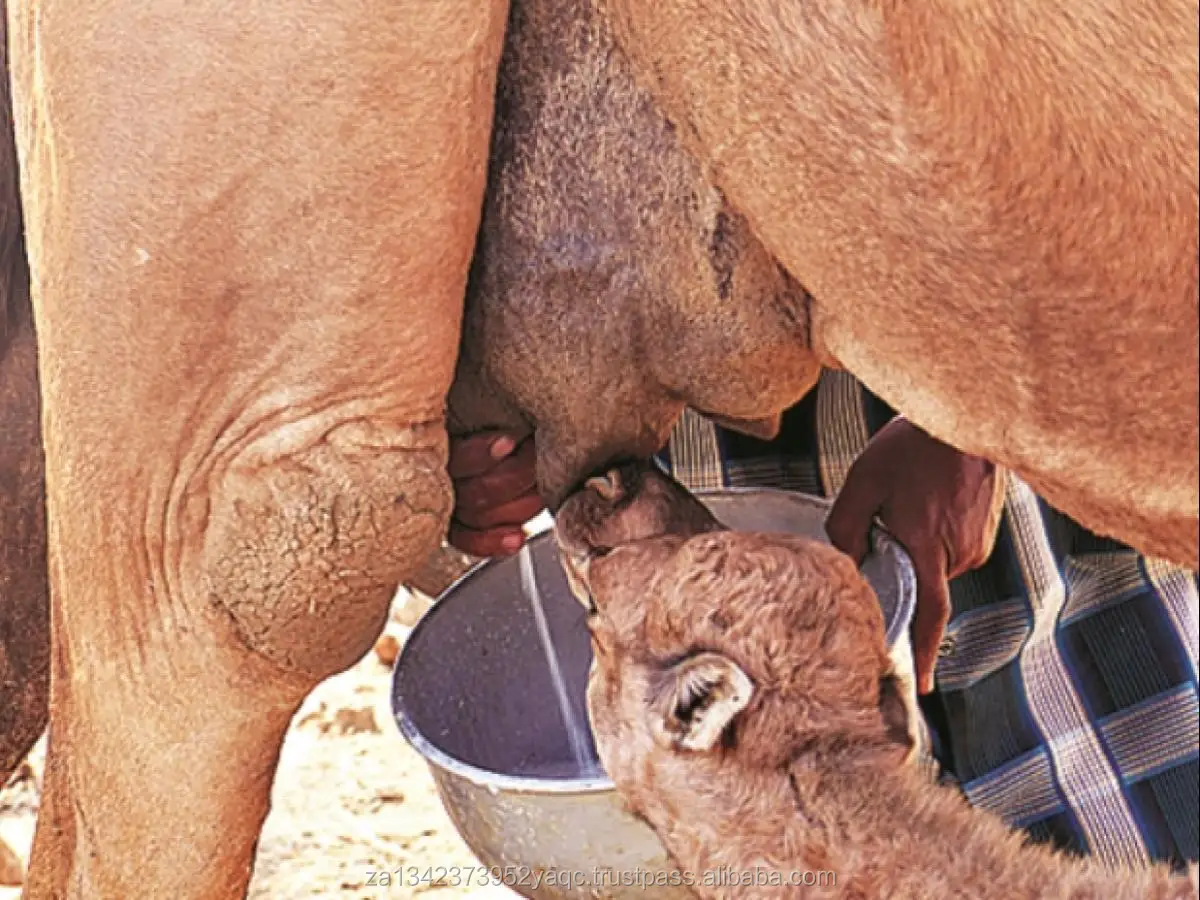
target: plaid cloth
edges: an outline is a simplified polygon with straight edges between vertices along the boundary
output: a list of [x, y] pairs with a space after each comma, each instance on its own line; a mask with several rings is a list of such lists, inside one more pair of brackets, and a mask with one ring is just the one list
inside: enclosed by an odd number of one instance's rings
[[[1156, 859], [1179, 865], [1198, 858], [1200, 723], [1197, 700], [1198, 589], [1197, 574], [1138, 554], [1124, 545], [1095, 536], [1046, 504], [1015, 476], [1010, 479], [1001, 529], [993, 555], [984, 566], [951, 582], [952, 615], [937, 668], [937, 692], [921, 701], [939, 764], [973, 804], [992, 811], [1036, 840], [1130, 867]], [[764, 485], [828, 497], [839, 491], [850, 466], [871, 436], [896, 414], [846, 372], [827, 371], [814, 391], [785, 415], [780, 436], [768, 443], [720, 429], [688, 410], [658, 461], [690, 489]]]

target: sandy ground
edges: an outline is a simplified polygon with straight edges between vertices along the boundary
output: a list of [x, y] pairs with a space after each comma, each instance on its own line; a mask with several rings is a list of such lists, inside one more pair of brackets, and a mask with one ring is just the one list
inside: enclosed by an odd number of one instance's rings
[[[273, 797], [273, 809], [265, 825], [249, 897], [253, 900], [286, 900], [315, 897], [377, 898], [421, 896], [422, 900], [514, 900], [518, 895], [504, 888], [426, 884], [383, 887], [371, 884], [372, 873], [409, 867], [467, 867], [479, 865], [444, 814], [426, 765], [397, 731], [389, 709], [390, 669], [372, 652], [348, 671], [326, 681], [313, 692], [295, 718], [285, 741]], [[0, 835], [26, 863], [36, 815], [42, 753], [41, 744], [0, 796]], [[402, 642], [427, 600], [400, 591], [386, 632]], [[20, 889], [0, 887], [0, 900], [17, 900]]]

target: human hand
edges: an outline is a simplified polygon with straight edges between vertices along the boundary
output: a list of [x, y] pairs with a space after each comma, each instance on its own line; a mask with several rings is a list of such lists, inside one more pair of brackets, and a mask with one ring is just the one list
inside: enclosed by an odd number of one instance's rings
[[524, 544], [525, 536], [521, 526], [545, 507], [537, 489], [535, 445], [532, 436], [518, 445], [511, 435], [490, 431], [450, 440], [448, 471], [454, 485], [455, 501], [448, 537], [451, 545], [471, 555], [485, 557], [509, 555], [519, 550]]
[[917, 583], [917, 603], [912, 630], [914, 660], [919, 694], [933, 691], [936, 660], [950, 613], [949, 580], [984, 563], [992, 553], [1002, 511], [1005, 479], [1004, 470], [981, 458], [964, 454], [930, 436], [900, 416], [878, 431], [851, 468], [827, 520], [825, 529], [834, 545], [861, 563], [867, 551], [869, 530], [876, 516], [905, 548], [913, 562]]

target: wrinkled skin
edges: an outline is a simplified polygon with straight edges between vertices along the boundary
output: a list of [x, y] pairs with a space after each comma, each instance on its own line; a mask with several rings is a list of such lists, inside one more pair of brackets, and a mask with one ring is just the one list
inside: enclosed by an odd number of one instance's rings
[[577, 596], [587, 602], [594, 657], [588, 688], [589, 716], [601, 761], [628, 806], [654, 829], [680, 872], [702, 873], [720, 870], [824, 873], [824, 880], [760, 885], [750, 890], [696, 882], [692, 889], [702, 898], [881, 897], [915, 900], [1099, 897], [1194, 897], [1195, 881], [1172, 877], [1165, 866], [1117, 873], [1093, 858], [1068, 857], [1027, 841], [989, 813], [971, 808], [955, 788], [932, 785], [905, 761], [908, 733], [885, 645], [879, 602], [849, 557], [823, 543], [793, 536], [734, 532], [720, 527], [686, 491], [659, 472], [627, 466], [590, 480], [560, 508], [554, 531]]
[[807, 294], [777, 266], [680, 145], [676, 134], [639, 87], [591, 5], [570, 0], [536, 0], [514, 6], [501, 67], [487, 197], [465, 310], [462, 351], [450, 398], [452, 435], [499, 429], [520, 440], [536, 430], [538, 492], [552, 510], [583, 477], [614, 459], [646, 457], [662, 446], [685, 403], [756, 433], [773, 434], [780, 412], [801, 398], [819, 377], [820, 359], [807, 340]]
[[[31, 272], [43, 415], [52, 639], [50, 736], [41, 810], [26, 889], [28, 898], [224, 900], [244, 896], [285, 728], [309, 689], [366, 653], [386, 618], [390, 599], [445, 534], [451, 505], [443, 411], [460, 334], [461, 303], [483, 196], [494, 86], [508, 4], [449, 1], [292, 7], [285, 16], [255, 5], [86, 0], [12, 5], [9, 14], [17, 142]], [[25, 537], [36, 558], [36, 516], [30, 507]], [[0, 523], [8, 529], [12, 503], [5, 487]]]

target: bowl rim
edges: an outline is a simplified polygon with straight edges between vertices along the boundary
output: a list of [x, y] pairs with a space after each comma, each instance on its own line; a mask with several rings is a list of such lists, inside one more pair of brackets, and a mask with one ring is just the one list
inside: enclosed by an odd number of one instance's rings
[[[501, 558], [488, 558], [474, 565], [448, 586], [414, 625], [403, 645], [394, 665], [390, 696], [393, 718], [400, 732], [425, 761], [439, 771], [493, 792], [551, 794], [597, 794], [615, 790], [615, 785], [606, 774], [588, 777], [546, 778], [499, 773], [467, 762], [450, 754], [432, 742], [414, 723], [405, 702], [401, 676], [404, 653], [427, 624], [443, 599], [490, 567], [501, 563]], [[527, 538], [527, 544], [554, 538], [549, 527]]]
[[[495, 772], [457, 758], [433, 743], [413, 722], [404, 699], [401, 675], [405, 653], [439, 607], [443, 600], [489, 567], [500, 564], [505, 558], [487, 558], [475, 564], [444, 589], [412, 628], [401, 649], [393, 668], [390, 701], [393, 720], [406, 741], [436, 770], [491, 792], [551, 794], [558, 795], [599, 794], [615, 791], [615, 785], [607, 775], [552, 778], [513, 775]], [[876, 518], [873, 522], [869, 553], [879, 552], [879, 542], [890, 546], [898, 559], [901, 587], [897, 615], [884, 637], [890, 650], [903, 629], [908, 627], [915, 610], [915, 572], [910, 558], [902, 544]], [[770, 487], [735, 486], [722, 488], [707, 488], [690, 492], [698, 498], [727, 497], [731, 495], [780, 495], [829, 510], [834, 503], [830, 499], [798, 491]], [[527, 546], [536, 541], [553, 540], [552, 525], [547, 525], [527, 538]]]

